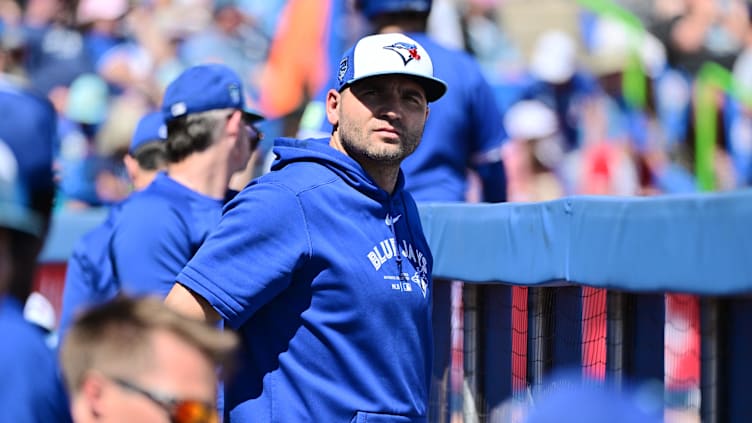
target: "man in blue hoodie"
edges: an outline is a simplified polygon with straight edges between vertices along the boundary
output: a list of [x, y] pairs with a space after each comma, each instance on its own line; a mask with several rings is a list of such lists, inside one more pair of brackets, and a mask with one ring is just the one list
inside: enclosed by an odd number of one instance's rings
[[363, 37], [342, 57], [337, 72], [337, 85], [327, 93], [326, 113], [333, 128], [331, 137], [323, 139], [276, 139], [274, 149], [276, 159], [271, 172], [254, 181], [225, 206], [220, 223], [179, 275], [165, 302], [186, 315], [213, 321], [220, 319], [240, 333], [244, 355], [225, 390], [225, 410], [229, 421], [304, 422], [426, 422], [433, 349], [431, 319], [433, 259], [424, 236], [415, 201], [406, 190], [400, 163], [418, 147], [429, 111], [428, 105], [446, 93], [446, 83], [434, 77], [431, 59], [423, 47], [403, 34], [393, 33]]
[[[476, 197], [470, 183], [469, 172], [477, 175], [479, 184], [477, 196], [480, 201], [494, 203], [507, 201], [507, 177], [501, 154], [501, 147], [506, 138], [502, 117], [491, 87], [485, 78], [477, 61], [467, 52], [446, 47], [434, 40], [427, 32], [428, 20], [433, 0], [355, 0], [355, 7], [366, 19], [374, 33], [402, 32], [418, 42], [428, 51], [435, 67], [435, 75], [446, 82], [449, 88], [445, 96], [431, 107], [431, 118], [426, 125], [420, 149], [405, 159], [401, 166], [406, 178], [406, 188], [417, 202], [460, 202]], [[325, 117], [326, 91], [322, 90], [306, 107], [298, 133], [307, 136], [331, 134], [331, 125]]]

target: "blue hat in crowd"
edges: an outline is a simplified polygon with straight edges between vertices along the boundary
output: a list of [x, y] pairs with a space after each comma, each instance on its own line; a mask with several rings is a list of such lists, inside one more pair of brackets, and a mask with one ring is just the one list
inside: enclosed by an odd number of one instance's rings
[[52, 166], [53, 148], [57, 140], [57, 120], [55, 111], [49, 101], [29, 94], [0, 80], [0, 112], [3, 122], [0, 126], [0, 227], [9, 228], [37, 236], [43, 235], [47, 225], [55, 187], [53, 181]]
[[343, 90], [348, 86], [357, 81], [369, 77], [394, 74], [410, 76], [423, 86], [427, 100], [431, 102], [437, 100], [445, 93], [447, 88], [445, 82], [433, 76], [433, 67], [431, 59], [425, 49], [415, 41], [403, 34], [397, 33], [388, 33], [367, 36], [362, 38], [346, 52], [339, 64], [337, 78], [339, 91]]
[[167, 130], [164, 119], [164, 115], [161, 111], [149, 112], [141, 118], [137, 124], [132, 137], [129, 149], [129, 154], [133, 154], [138, 148], [147, 143], [155, 141], [163, 141], [167, 139]]
[[431, 0], [359, 0], [358, 7], [367, 18], [370, 19], [377, 15], [385, 13], [418, 12], [419, 13], [430, 13], [432, 2]]
[[543, 386], [540, 393], [534, 397], [534, 403], [523, 423], [546, 423], [550, 422], [565, 423], [659, 423], [663, 421], [662, 395], [657, 397], [652, 394], [632, 392], [631, 388], [625, 387], [618, 391], [614, 386], [601, 382], [584, 378], [573, 369], [551, 375], [551, 380]]
[[167, 86], [163, 99], [162, 109], [166, 121], [190, 114], [212, 110], [229, 108], [243, 110], [246, 121], [251, 122], [262, 120], [263, 116], [247, 107], [243, 85], [238, 75], [231, 69], [225, 65], [219, 64], [202, 64], [188, 68]]

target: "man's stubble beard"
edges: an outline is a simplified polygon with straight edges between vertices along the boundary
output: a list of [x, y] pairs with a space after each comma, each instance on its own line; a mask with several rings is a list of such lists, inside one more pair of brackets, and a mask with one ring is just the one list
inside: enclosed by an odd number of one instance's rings
[[375, 145], [366, 140], [361, 143], [353, 142], [350, 135], [353, 134], [358, 137], [363, 136], [363, 128], [353, 125], [340, 125], [340, 141], [347, 154], [351, 157], [357, 160], [362, 158], [371, 162], [389, 164], [395, 164], [399, 165], [404, 159], [413, 153], [418, 146], [422, 137], [422, 130], [416, 134], [406, 130], [404, 128], [400, 128], [401, 135], [399, 144], [387, 145]]

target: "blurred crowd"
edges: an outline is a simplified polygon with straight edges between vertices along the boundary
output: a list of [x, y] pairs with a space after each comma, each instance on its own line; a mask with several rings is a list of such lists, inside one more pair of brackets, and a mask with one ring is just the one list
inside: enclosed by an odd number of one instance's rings
[[[535, 201], [580, 194], [647, 195], [735, 189], [752, 184], [752, 118], [748, 93], [752, 88], [752, 6], [744, 0], [435, 0], [428, 32], [444, 44], [469, 51], [482, 66], [503, 114], [487, 118], [503, 120], [507, 138], [502, 153], [508, 176], [510, 201]], [[59, 115], [55, 170], [59, 185], [56, 208], [93, 208], [118, 202], [132, 190], [122, 164], [134, 128], [140, 116], [158, 107], [165, 86], [185, 67], [206, 62], [224, 62], [244, 78], [252, 103], [269, 118], [266, 124], [267, 142], [279, 135], [295, 135], [305, 102], [327, 82], [331, 57], [338, 58], [342, 47], [369, 30], [349, 0], [316, 1], [293, 0], [0, 0], [0, 66], [3, 72], [51, 99]], [[307, 36], [318, 29], [321, 37]]]

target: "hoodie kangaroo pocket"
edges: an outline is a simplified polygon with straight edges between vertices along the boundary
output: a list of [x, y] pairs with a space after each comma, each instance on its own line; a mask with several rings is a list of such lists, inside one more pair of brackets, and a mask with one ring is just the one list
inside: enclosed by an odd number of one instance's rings
[[359, 411], [350, 422], [353, 423], [426, 423], [427, 421], [425, 417], [413, 417], [401, 415], [378, 413], [365, 412]]

